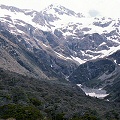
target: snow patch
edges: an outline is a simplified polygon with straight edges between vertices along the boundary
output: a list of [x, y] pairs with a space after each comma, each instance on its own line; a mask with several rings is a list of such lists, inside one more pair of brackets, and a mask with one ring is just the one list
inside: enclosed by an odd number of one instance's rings
[[77, 61], [79, 64], [82, 64], [86, 62], [87, 61], [82, 60], [78, 57], [75, 57], [71, 56], [73, 60]]
[[42, 43], [44, 45], [42, 46], [48, 47], [46, 44]]
[[69, 57], [66, 57], [63, 55], [57, 52], [54, 53], [58, 54], [56, 55], [62, 59], [67, 60], [73, 60]]
[[114, 64], [115, 62], [117, 64], [116, 60], [114, 60]]
[[77, 86], [78, 86], [84, 91], [86, 95], [93, 97], [96, 97], [102, 99], [107, 96], [110, 94], [106, 94], [106, 91], [101, 88], [97, 89], [87, 88], [89, 87], [84, 87], [80, 84], [77, 84]]

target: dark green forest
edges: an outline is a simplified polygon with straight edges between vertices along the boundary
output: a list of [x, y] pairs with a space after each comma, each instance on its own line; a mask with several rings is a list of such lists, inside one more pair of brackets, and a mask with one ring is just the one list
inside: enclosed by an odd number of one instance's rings
[[98, 99], [99, 98], [92, 98], [88, 96], [86, 96], [80, 88], [73, 84], [66, 83], [58, 81], [52, 80], [51, 81], [32, 78], [8, 71], [1, 69], [0, 70], [0, 116], [1, 120], [5, 120], [9, 118], [9, 120], [119, 120], [120, 118], [120, 104], [106, 101]]

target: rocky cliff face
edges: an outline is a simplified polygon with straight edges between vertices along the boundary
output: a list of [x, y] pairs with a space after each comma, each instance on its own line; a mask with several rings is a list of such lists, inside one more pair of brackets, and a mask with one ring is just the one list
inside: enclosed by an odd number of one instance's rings
[[[94, 86], [96, 85], [97, 86], [96, 87], [108, 82], [107, 80], [111, 79], [111, 83], [112, 81], [111, 77], [112, 78], [113, 76], [113, 80], [115, 76], [119, 76], [120, 70], [119, 57], [120, 51], [118, 51], [109, 56], [101, 59], [102, 58], [94, 60], [86, 62], [87, 63], [82, 64], [71, 74], [69, 78], [70, 80], [71, 81], [78, 84], [78, 83], [82, 84], [80, 83], [86, 84], [86, 83], [88, 84], [89, 82], [95, 84], [95, 85], [92, 85]], [[94, 83], [95, 81], [97, 82], [98, 81], [103, 83], [98, 84], [100, 83]]]
[[115, 69], [115, 63], [112, 61], [108, 59], [98, 59], [100, 60], [90, 61], [85, 63], [79, 66], [75, 71], [76, 72], [73, 72], [69, 78], [72, 82], [79, 83], [87, 83], [93, 80], [98, 79], [100, 79], [98, 78], [105, 74], [107, 75], [112, 73]]
[[[7, 31], [1, 31], [0, 35], [0, 41], [1, 57], [0, 61], [1, 61], [0, 67], [4, 68], [8, 70], [12, 71], [26, 75], [30, 75], [30, 74], [35, 77], [49, 78], [55, 78], [67, 76], [77, 67], [75, 63], [74, 63], [70, 60], [66, 61], [66, 59], [62, 59], [60, 55], [60, 58], [57, 53], [49, 46], [44, 45], [44, 43], [40, 41], [36, 42], [37, 41], [33, 39], [30, 43], [27, 44], [25, 40], [22, 36], [19, 35], [15, 36]], [[35, 37], [39, 37], [43, 39], [43, 41], [49, 42], [49, 44], [58, 46], [56, 40], [55, 42], [56, 38], [50, 33], [46, 32], [46, 33], [41, 31], [41, 34], [43, 34]], [[32, 46], [31, 48], [31, 44], [35, 44], [37, 46]]]

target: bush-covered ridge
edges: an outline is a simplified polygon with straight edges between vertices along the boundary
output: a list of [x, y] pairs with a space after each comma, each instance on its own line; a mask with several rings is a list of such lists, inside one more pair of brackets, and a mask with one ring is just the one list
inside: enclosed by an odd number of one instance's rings
[[58, 81], [50, 81], [42, 80], [31, 78], [7, 71], [0, 69], [0, 117], [1, 119], [14, 118], [17, 120], [38, 120], [36, 119], [44, 120], [42, 119], [49, 120], [100, 120], [98, 119], [104, 120], [108, 120], [112, 119], [116, 120], [120, 119], [120, 108], [119, 104], [116, 104], [90, 97], [85, 95], [80, 88], [74, 85], [71, 85], [67, 83], [62, 83]]

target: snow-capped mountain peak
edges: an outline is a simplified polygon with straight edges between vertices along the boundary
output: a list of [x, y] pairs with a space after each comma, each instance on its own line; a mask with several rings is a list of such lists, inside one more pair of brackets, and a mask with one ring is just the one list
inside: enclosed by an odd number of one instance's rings
[[43, 13], [51, 13], [51, 11], [53, 15], [53, 13], [57, 13], [59, 15], [64, 15], [65, 14], [69, 16], [79, 17], [83, 17], [83, 16], [80, 12], [79, 14], [74, 12], [74, 11], [71, 10], [66, 8], [63, 6], [56, 4], [53, 4], [49, 5], [45, 10], [44, 8]]
[[[1, 15], [0, 20], [1, 30], [3, 27], [7, 30], [16, 35], [22, 35], [26, 42], [26, 44], [30, 44], [31, 47], [27, 47], [30, 49], [34, 46], [40, 47], [35, 43], [31, 44], [30, 40], [31, 38], [40, 41], [44, 38], [40, 38], [41, 32], [38, 30], [49, 31], [56, 36], [55, 37], [60, 40], [56, 42], [60, 45], [57, 49], [56, 47], [55, 53], [60, 52], [57, 56], [65, 56], [61, 58], [65, 58], [66, 57], [72, 60], [78, 61], [80, 64], [86, 61], [100, 57], [104, 57], [105, 56], [115, 49], [115, 50], [120, 48], [120, 20], [118, 19], [106, 18], [107, 17], [97, 18], [93, 18], [84, 17], [80, 12], [79, 14], [60, 5], [55, 5], [51, 4], [50, 6], [39, 12], [32, 10], [24, 9], [20, 9], [15, 7], [2, 5], [0, 7], [0, 11]], [[50, 46], [51, 48], [54, 46], [48, 45], [49, 43], [48, 41], [46, 45], [44, 42], [44, 46]], [[52, 40], [54, 37], [49, 36]]]

